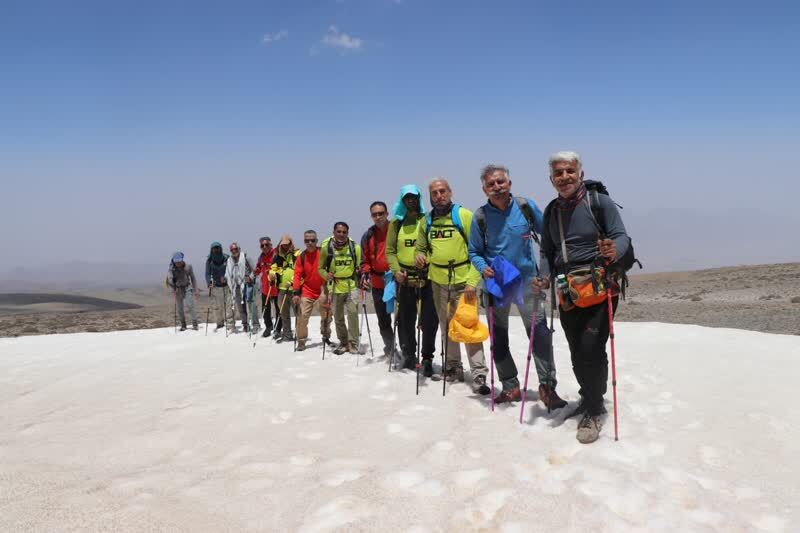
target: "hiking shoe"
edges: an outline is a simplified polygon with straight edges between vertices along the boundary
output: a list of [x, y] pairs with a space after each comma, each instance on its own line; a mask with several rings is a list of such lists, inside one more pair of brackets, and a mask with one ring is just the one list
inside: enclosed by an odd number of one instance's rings
[[486, 385], [486, 376], [480, 375], [475, 377], [472, 384], [472, 388], [473, 392], [483, 395], [488, 395], [491, 391], [490, 387]]
[[361, 353], [359, 349], [356, 345], [350, 345], [348, 349], [348, 352], [351, 354], [359, 354]]
[[538, 391], [539, 398], [549, 410], [554, 410], [562, 408], [568, 405], [566, 401], [559, 397], [554, 388], [547, 384], [540, 384]]
[[282, 332], [279, 330], [275, 330], [272, 335], [274, 341], [275, 339], [276, 341], [282, 337]]
[[586, 412], [578, 425], [576, 437], [578, 441], [584, 444], [592, 443], [598, 439], [600, 431], [602, 428], [602, 423], [599, 415], [591, 415], [587, 412]]
[[294, 338], [294, 334], [290, 332], [282, 335], [282, 339], [285, 341], [293, 342], [295, 340]]
[[199, 329], [199, 327], [197, 323], [195, 323], [192, 325], [192, 329], [195, 331], [198, 331]]
[[306, 345], [305, 341], [299, 341], [297, 342], [296, 351], [299, 351], [297, 352], [303, 351], [306, 349]]
[[[579, 404], [571, 411], [566, 415], [565, 419], [573, 418], [574, 417], [585, 414], [587, 410], [587, 404], [582, 397]], [[601, 406], [598, 414], [603, 415], [607, 414], [607, 411], [604, 406]]]
[[429, 378], [433, 376], [433, 363], [432, 359], [428, 358], [424, 358], [422, 362], [422, 375]]
[[417, 364], [415, 355], [411, 355], [409, 356], [405, 356], [403, 360], [402, 367], [402, 368], [407, 369], [413, 370], [416, 369], [416, 364]]
[[337, 355], [341, 355], [348, 351], [348, 346], [344, 344], [339, 344], [333, 351], [333, 353]]
[[503, 390], [495, 399], [495, 403], [508, 403], [518, 401], [521, 399], [521, 391], [519, 385], [507, 391]]
[[333, 347], [336, 345], [328, 337], [324, 337], [322, 340], [323, 344], [327, 345], [328, 346]]
[[266, 338], [270, 337], [271, 332], [269, 329], [265, 329], [263, 333], [262, 334], [262, 338]]
[[179, 331], [186, 331], [187, 327], [186, 328], [186, 324], [182, 324], [180, 327]]
[[217, 324], [214, 330], [214, 332], [220, 331], [219, 330], [224, 328], [224, 324]]

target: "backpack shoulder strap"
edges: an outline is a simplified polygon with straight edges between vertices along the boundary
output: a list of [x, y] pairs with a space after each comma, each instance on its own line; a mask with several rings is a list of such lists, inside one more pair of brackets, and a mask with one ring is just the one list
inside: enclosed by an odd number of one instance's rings
[[529, 230], [531, 237], [539, 246], [541, 240], [535, 230], [535, 216], [531, 207], [527, 200], [523, 197], [515, 197], [514, 198], [527, 221], [528, 222]]
[[325, 268], [327, 272], [330, 272], [330, 267], [333, 260], [334, 251], [333, 244], [333, 240], [332, 238], [328, 240], [327, 251], [327, 255]]
[[460, 216], [460, 210], [462, 206], [459, 204], [454, 203], [451, 210], [451, 219], [452, 223], [456, 228], [459, 232], [468, 247], [468, 241]]
[[487, 234], [487, 227], [485, 213], [483, 206], [479, 206], [474, 213], [474, 219], [475, 219], [482, 238], [483, 243], [485, 249], [488, 245]]
[[[543, 214], [543, 223], [542, 232], [551, 235], [550, 228], [550, 222], [552, 218], [552, 212], [556, 205], [556, 199], [553, 199], [546, 207]], [[555, 245], [552, 251], [546, 253], [548, 262], [549, 262], [551, 269], [551, 275], [555, 277], [554, 267], [555, 257]]]

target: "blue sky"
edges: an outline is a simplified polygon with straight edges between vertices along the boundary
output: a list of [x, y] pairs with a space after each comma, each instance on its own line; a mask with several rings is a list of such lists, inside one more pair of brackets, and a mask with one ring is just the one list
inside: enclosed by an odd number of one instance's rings
[[441, 174], [452, 179], [457, 200], [472, 208], [483, 201], [477, 177], [483, 163], [500, 162], [510, 165], [515, 190], [544, 204], [554, 195], [546, 179], [546, 155], [561, 148], [581, 151], [588, 175], [604, 177], [620, 203], [637, 208], [708, 206], [710, 195], [724, 207], [763, 207], [796, 213], [800, 98], [799, 50], [800, 8], [792, 2], [454, 2], [411, 0], [332, 1], [310, 2], [9, 2], [0, 19], [0, 174], [8, 203], [1, 216], [13, 246], [42, 261], [55, 253], [66, 259], [104, 260], [112, 246], [116, 260], [154, 262], [177, 247], [200, 255], [211, 240], [240, 240], [253, 252], [259, 234], [299, 233], [309, 225], [327, 233], [333, 220], [349, 219], [358, 235], [368, 225], [367, 206], [372, 199], [391, 201], [401, 185]]

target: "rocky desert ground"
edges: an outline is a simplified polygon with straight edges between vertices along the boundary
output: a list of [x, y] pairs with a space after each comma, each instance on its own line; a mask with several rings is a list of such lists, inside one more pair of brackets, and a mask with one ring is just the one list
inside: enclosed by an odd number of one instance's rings
[[[622, 321], [680, 323], [752, 330], [765, 332], [800, 335], [800, 288], [793, 282], [800, 277], [800, 263], [730, 267], [686, 272], [644, 274], [632, 274], [626, 302], [621, 305], [617, 318]], [[60, 294], [29, 293], [27, 297], [0, 295], [0, 337], [60, 333], [159, 328], [173, 325], [173, 302], [167, 290], [158, 286]], [[207, 294], [204, 290], [196, 300], [199, 321], [204, 323], [207, 309]]]

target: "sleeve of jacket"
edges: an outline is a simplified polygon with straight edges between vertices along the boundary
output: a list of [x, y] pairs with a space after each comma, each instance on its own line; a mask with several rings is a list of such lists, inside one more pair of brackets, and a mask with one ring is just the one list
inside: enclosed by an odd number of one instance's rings
[[527, 199], [528, 203], [532, 208], [534, 216], [534, 229], [539, 235], [543, 235], [543, 213], [535, 202], [531, 199]]
[[360, 262], [360, 271], [362, 274], [366, 274], [370, 273], [372, 269], [371, 260], [368, 253], [369, 248], [369, 229], [364, 232], [361, 238], [360, 243], [360, 249], [362, 250], [362, 254]]
[[168, 271], [167, 275], [166, 282], [167, 287], [173, 290], [175, 290], [174, 270], [174, 266], [171, 262], [169, 268], [168, 266]]
[[601, 194], [597, 194], [602, 208], [603, 218], [602, 224], [606, 231], [607, 237], [615, 242], [617, 253], [617, 258], [621, 258], [627, 252], [630, 245], [630, 240], [618, 210], [616, 206], [609, 196]]
[[193, 269], [192, 265], [187, 265], [188, 274], [190, 279], [191, 287], [195, 290], [198, 288], [196, 278]]
[[[459, 216], [467, 236], [468, 243], [471, 241], [471, 233], [473, 222], [473, 213], [467, 209], [462, 207], [459, 213]], [[481, 274], [472, 263], [470, 263], [466, 281], [467, 285], [473, 287], [477, 287], [481, 279]]]
[[294, 270], [294, 274], [292, 287], [293, 291], [296, 295], [299, 295], [301, 289], [302, 281], [305, 277], [304, 267], [300, 256], [298, 255], [295, 261]]
[[389, 223], [387, 234], [385, 251], [388, 265], [392, 272], [400, 272], [401, 269], [397, 255], [397, 241], [399, 232], [396, 228], [400, 221], [396, 219]]
[[477, 217], [473, 217], [469, 230], [468, 254], [473, 267], [482, 275], [485, 269], [489, 266], [485, 258], [485, 248], [484, 241], [480, 232], [477, 221]]
[[328, 249], [327, 242], [323, 241], [323, 245], [321, 246], [319, 256], [318, 271], [323, 280], [323, 281], [327, 282], [327, 278], [328, 272], [325, 267], [327, 262], [328, 254]]
[[206, 286], [210, 286], [212, 282], [211, 271], [211, 262], [210, 258], [206, 260], [205, 267], [205, 274]]

